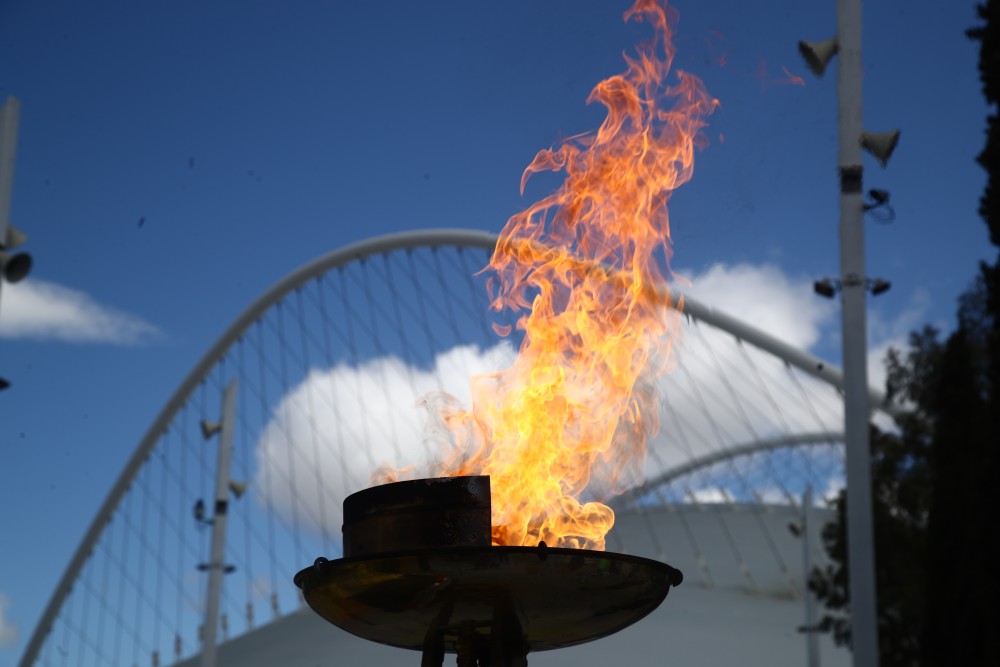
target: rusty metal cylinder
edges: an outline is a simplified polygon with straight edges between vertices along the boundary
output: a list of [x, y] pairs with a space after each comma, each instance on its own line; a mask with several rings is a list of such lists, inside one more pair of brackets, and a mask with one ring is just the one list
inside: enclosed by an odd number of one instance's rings
[[385, 484], [360, 491], [345, 498], [343, 505], [344, 514], [343, 535], [344, 558], [418, 549], [438, 549], [452, 547], [478, 547], [491, 545], [491, 509], [490, 480], [488, 476], [464, 476], [458, 477], [423, 479]]

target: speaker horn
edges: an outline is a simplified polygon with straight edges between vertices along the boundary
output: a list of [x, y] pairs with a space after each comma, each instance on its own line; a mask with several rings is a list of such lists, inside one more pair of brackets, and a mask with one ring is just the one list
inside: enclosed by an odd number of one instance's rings
[[32, 259], [30, 255], [26, 253], [9, 254], [0, 250], [0, 272], [5, 280], [11, 284], [19, 282], [25, 278], [30, 272], [32, 265]]
[[23, 232], [12, 225], [8, 224], [4, 239], [0, 239], [0, 249], [10, 250], [23, 244], [27, 241], [28, 236]]
[[815, 43], [804, 41], [800, 41], [798, 46], [800, 53], [811, 71], [818, 76], [822, 77], [828, 64], [832, 58], [839, 50], [839, 45], [836, 38], [832, 38], [822, 42]]
[[862, 132], [861, 139], [861, 147], [875, 157], [883, 167], [885, 167], [897, 145], [900, 135], [900, 130], [894, 130], [889, 132], [877, 133]]
[[221, 431], [222, 425], [218, 422], [212, 422], [205, 420], [201, 420], [200, 425], [201, 431], [204, 439], [208, 439]]
[[237, 499], [241, 498], [244, 494], [248, 488], [248, 484], [244, 482], [230, 481], [228, 485], [229, 489]]

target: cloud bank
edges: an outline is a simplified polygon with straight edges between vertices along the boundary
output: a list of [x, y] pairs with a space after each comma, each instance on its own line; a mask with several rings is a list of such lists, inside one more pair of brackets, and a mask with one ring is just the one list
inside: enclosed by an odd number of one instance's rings
[[0, 300], [0, 337], [49, 340], [78, 343], [100, 343], [132, 345], [150, 341], [161, 335], [157, 328], [138, 317], [101, 304], [85, 293], [53, 283], [35, 279], [31, 279], [20, 283], [4, 285]]
[[885, 366], [886, 355], [891, 347], [902, 352], [909, 348], [909, 336], [911, 332], [920, 328], [925, 319], [930, 305], [928, 293], [921, 291], [913, 295], [906, 307], [895, 318], [888, 320], [879, 315], [878, 311], [870, 311], [868, 320], [869, 336], [868, 361], [868, 379], [871, 386], [884, 390], [887, 374]]
[[715, 264], [691, 280], [691, 285], [682, 290], [707, 305], [726, 313], [801, 349], [809, 349], [819, 341], [823, 330], [835, 320], [836, 306], [832, 301], [817, 298], [812, 289], [812, 282], [803, 277], [790, 277], [774, 265], [760, 265], [741, 264], [733, 265]]
[[[788, 343], [805, 350], [812, 348], [825, 333], [839, 340], [840, 324], [837, 301], [818, 298], [813, 292], [811, 279], [806, 276], [789, 277], [778, 266], [742, 264], [732, 265], [715, 264], [694, 278], [684, 291], [707, 305], [740, 319]], [[888, 349], [907, 350], [910, 332], [920, 327], [929, 308], [929, 295], [923, 291], [914, 294], [904, 309], [893, 318], [887, 319], [876, 310], [868, 309], [868, 378], [870, 386], [884, 390], [886, 375], [884, 363]]]

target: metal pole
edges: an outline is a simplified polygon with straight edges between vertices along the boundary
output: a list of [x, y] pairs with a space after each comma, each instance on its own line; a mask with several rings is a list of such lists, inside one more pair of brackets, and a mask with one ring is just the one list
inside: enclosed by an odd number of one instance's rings
[[803, 563], [804, 576], [805, 632], [807, 646], [807, 667], [820, 667], [820, 660], [816, 614], [816, 602], [814, 594], [808, 587], [808, 583], [813, 564], [812, 560], [813, 500], [812, 486], [808, 486], [804, 494], [802, 518]]
[[848, 564], [852, 640], [854, 661], [856, 666], [873, 667], [878, 665], [878, 648], [869, 444], [866, 321], [866, 291], [863, 220], [861, 136], [862, 132], [862, 69], [861, 48], [862, 0], [837, 0], [837, 36], [839, 49], [838, 88], [839, 119], [840, 240], [844, 393], [846, 456]]
[[235, 403], [237, 382], [233, 379], [224, 392], [221, 426], [218, 449], [218, 458], [210, 560], [208, 564], [209, 579], [201, 663], [201, 667], [215, 667], [216, 662], [218, 621], [222, 582], [225, 571], [225, 533], [228, 502], [233, 431], [235, 420]]
[[0, 245], [5, 245], [10, 218], [10, 210], [13, 182], [20, 107], [19, 101], [13, 97], [8, 97], [0, 109]]
[[4, 239], [9, 221], [15, 159], [20, 106], [19, 100], [9, 96], [0, 109], [0, 242]]

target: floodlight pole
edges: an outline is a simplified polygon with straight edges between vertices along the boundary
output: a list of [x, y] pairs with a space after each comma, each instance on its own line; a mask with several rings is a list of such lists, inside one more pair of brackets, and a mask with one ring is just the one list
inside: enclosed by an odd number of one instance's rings
[[20, 107], [19, 101], [13, 97], [8, 97], [0, 109], [0, 245], [6, 242], [10, 217], [10, 207], [11, 203]]
[[221, 429], [219, 433], [217, 469], [210, 558], [207, 566], [209, 578], [201, 662], [201, 667], [215, 667], [217, 652], [217, 633], [222, 580], [226, 572], [225, 555], [225, 534], [228, 505], [232, 444], [235, 419], [235, 403], [237, 383], [234, 379], [226, 388], [223, 399]]
[[862, 0], [837, 0], [837, 36], [839, 51], [838, 80], [837, 84], [839, 113], [840, 244], [847, 505], [848, 572], [851, 627], [854, 665], [861, 667], [877, 667], [879, 659], [877, 625], [871, 488], [866, 323], [866, 291], [863, 219], [861, 134], [862, 130], [862, 67], [861, 48]]

